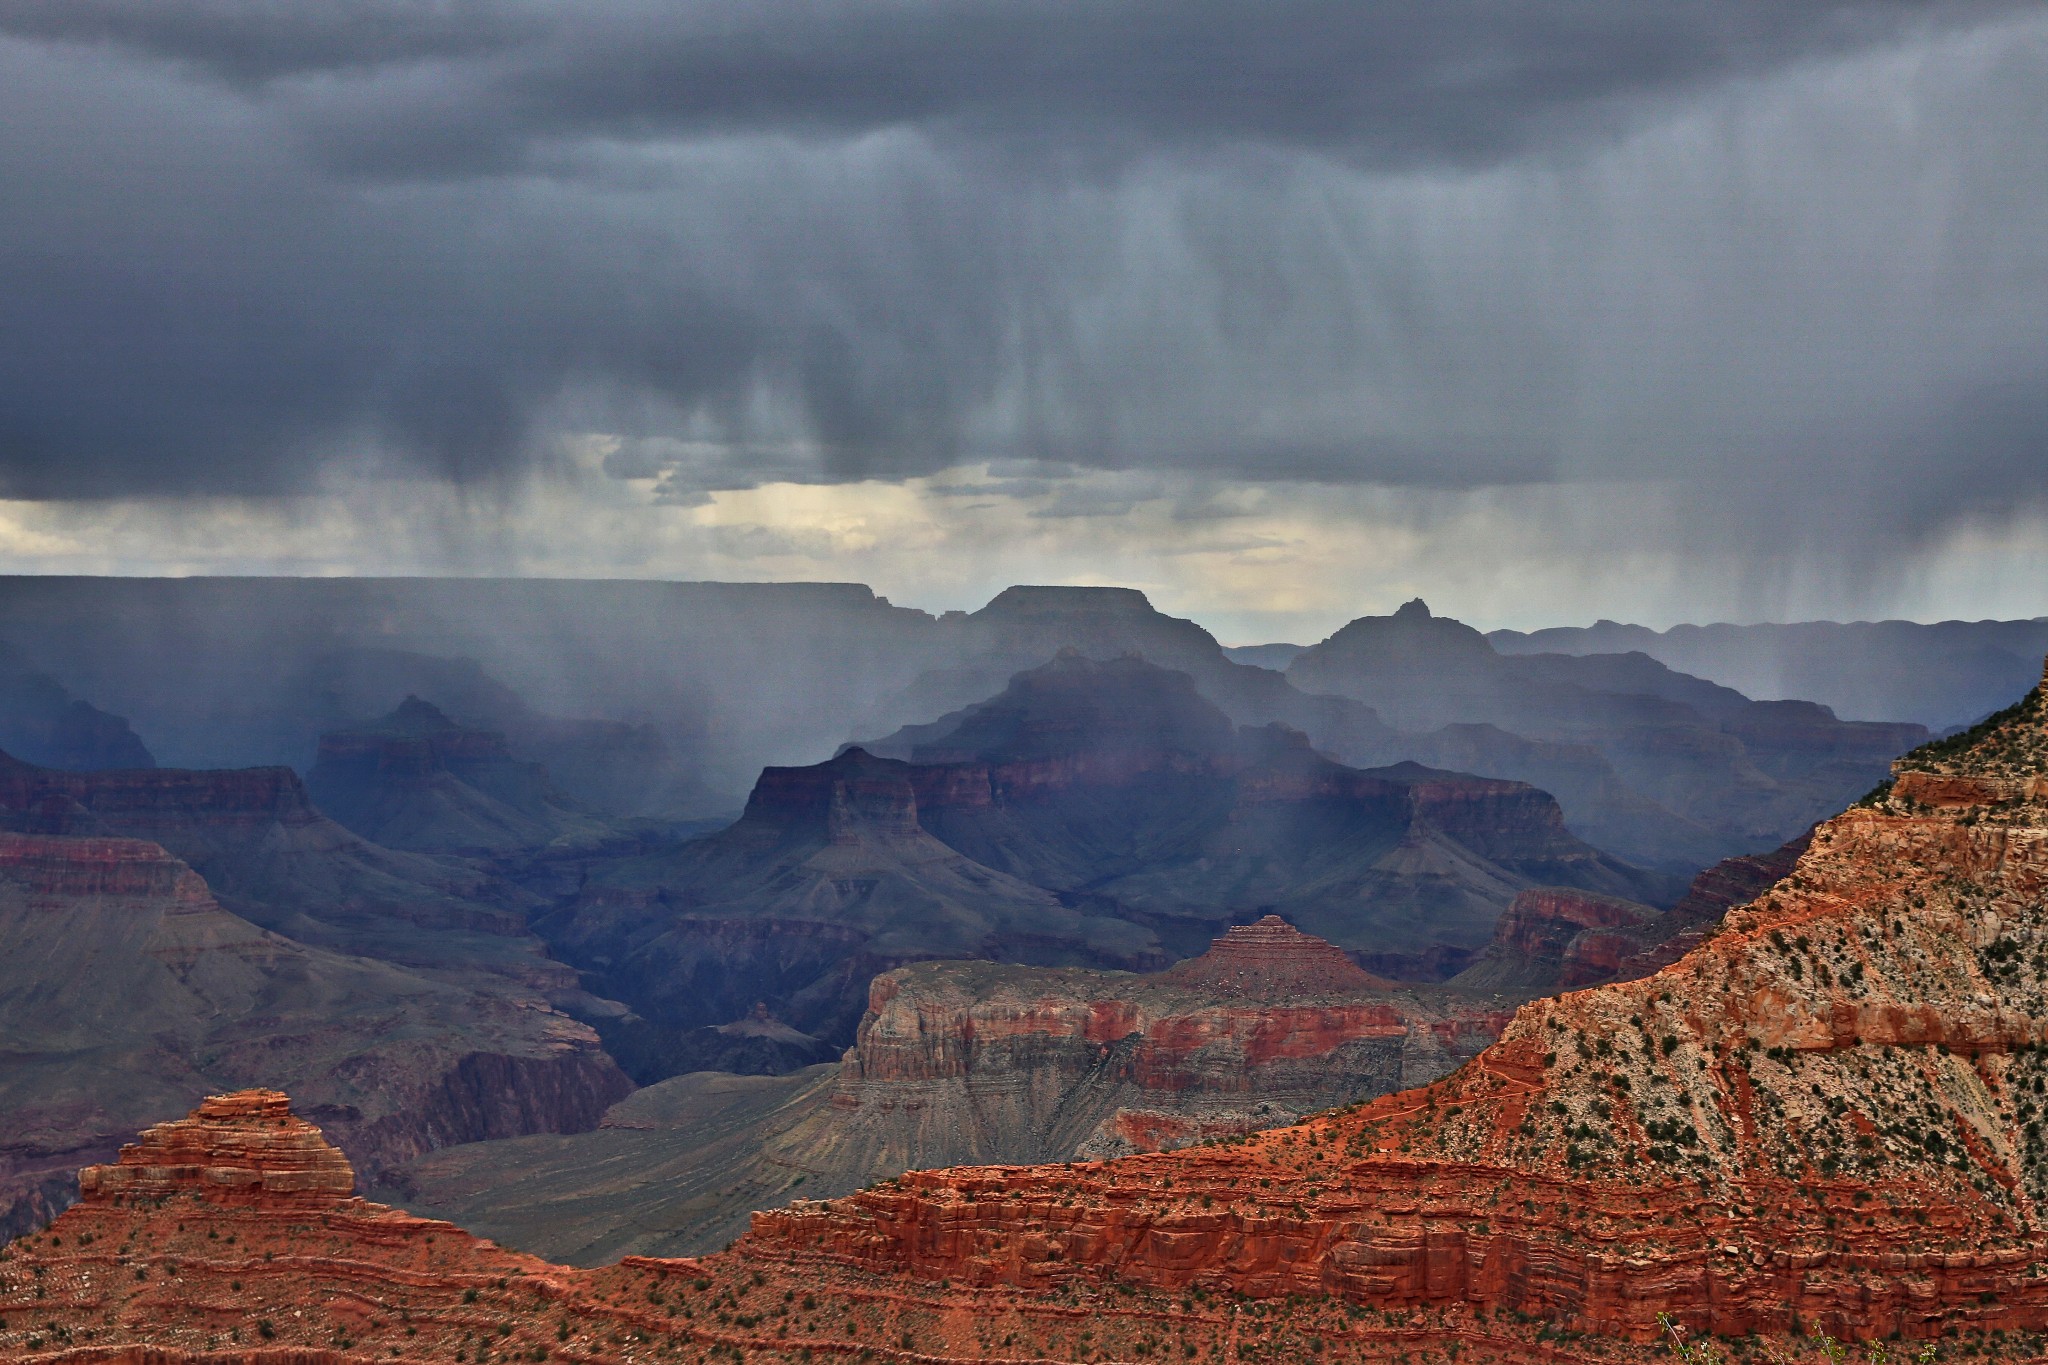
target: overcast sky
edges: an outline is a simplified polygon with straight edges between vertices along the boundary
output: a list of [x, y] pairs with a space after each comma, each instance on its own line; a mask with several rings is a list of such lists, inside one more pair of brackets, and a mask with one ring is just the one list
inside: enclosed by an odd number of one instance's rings
[[919, 606], [972, 606], [1009, 581], [1131, 582], [1234, 639], [1307, 635], [1417, 593], [1478, 623], [2048, 614], [2048, 8], [2040, 4], [1695, 0], [693, 0], [0, 0], [0, 569], [31, 571], [507, 572], [861, 580]]

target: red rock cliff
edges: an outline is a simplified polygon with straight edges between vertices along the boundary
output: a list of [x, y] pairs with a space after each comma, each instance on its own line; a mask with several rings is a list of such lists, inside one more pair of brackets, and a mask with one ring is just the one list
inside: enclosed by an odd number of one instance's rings
[[[1961, 815], [1898, 796], [1829, 821], [1785, 883], [1728, 919], [1705, 945], [1654, 976], [1527, 1005], [1497, 1044], [1444, 1083], [1229, 1145], [1086, 1167], [913, 1173], [894, 1185], [825, 1205], [760, 1215], [742, 1251], [765, 1264], [834, 1264], [984, 1287], [1039, 1290], [1106, 1277], [1172, 1291], [1209, 1285], [1262, 1296], [1331, 1294], [1378, 1308], [1519, 1315], [1647, 1343], [1665, 1312], [1693, 1329], [1735, 1335], [1819, 1326], [1844, 1337], [1923, 1336], [1961, 1327], [2036, 1330], [2048, 1324], [2048, 1284], [2034, 1269], [2048, 1254], [2048, 1148], [2042, 1136], [2048, 1064], [2048, 802], [2003, 790]], [[1949, 765], [1960, 778], [2014, 753], [2045, 756], [2039, 694]]]
[[1301, 1114], [1440, 1076], [1497, 1036], [1513, 1005], [1497, 996], [1391, 985], [1367, 975], [1334, 946], [1271, 917], [1227, 931], [1206, 953], [1153, 975], [971, 963], [924, 963], [878, 976], [854, 1047], [846, 1054], [832, 1112], [819, 1118], [818, 1148], [858, 1147], [864, 1169], [885, 1170], [950, 1161], [1044, 1159], [1165, 1147], [1292, 1121]]

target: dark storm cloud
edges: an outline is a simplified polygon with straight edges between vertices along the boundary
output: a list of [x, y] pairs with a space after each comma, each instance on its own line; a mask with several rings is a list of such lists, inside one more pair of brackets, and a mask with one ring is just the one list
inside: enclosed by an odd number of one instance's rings
[[[1780, 132], [1704, 133], [1629, 176], [1585, 166], [1645, 126], [1773, 80], [1796, 82], [1837, 54], [1922, 50], [2024, 7], [1989, 3], [1481, 0], [1398, 6], [1355, 0], [880, 0], [547, 4], [494, 0], [0, 0], [0, 495], [46, 497], [296, 490], [369, 462], [480, 486], [559, 459], [565, 432], [615, 433], [606, 470], [680, 506], [757, 482], [899, 478], [984, 459], [1030, 471], [984, 487], [1050, 500], [1045, 515], [1114, 514], [1119, 500], [1059, 489], [1058, 466], [1450, 488], [1574, 477], [1692, 479], [1756, 522], [1799, 499], [1741, 494], [1816, 462], [1869, 483], [1869, 460], [1894, 459], [1919, 494], [1870, 493], [1870, 524], [1936, 525], [1976, 506], [1927, 472], [1963, 460], [1994, 508], [2038, 494], [2041, 354], [2023, 320], [2042, 292], [2043, 55], [2027, 33], [1921, 102], [1949, 206], [1866, 262], [1836, 250], [1840, 223], [1881, 238], [1912, 168], [1867, 117], [1834, 145], [1795, 118]], [[1811, 218], [1818, 243], [1790, 241], [1779, 212]], [[1927, 287], [1913, 299], [1871, 285], [1904, 278]]]
[[1819, 0], [1805, 4], [1600, 0], [1447, 0], [1425, 5], [1332, 0], [719, 0], [687, 5], [622, 0], [576, 6], [477, 0], [408, 5], [387, 0], [0, 0], [0, 32], [102, 44], [185, 63], [225, 81], [250, 84], [329, 74], [354, 86], [330, 91], [312, 132], [356, 168], [414, 172], [514, 164], [534, 138], [600, 135], [633, 138], [763, 130], [843, 134], [907, 124], [1086, 154], [1194, 142], [1257, 142], [1321, 148], [1371, 164], [1484, 160], [1529, 147], [1602, 102], [1775, 67], [1803, 56], [1896, 36], [1902, 29], [1997, 12], [1995, 0]]
[[357, 70], [385, 65], [477, 57], [521, 42], [542, 39], [555, 24], [541, 10], [492, 0], [325, 0], [282, 4], [270, 0], [7, 0], [0, 7], [0, 31], [24, 37], [116, 45], [136, 52], [189, 63], [227, 81], [256, 82], [300, 74]]

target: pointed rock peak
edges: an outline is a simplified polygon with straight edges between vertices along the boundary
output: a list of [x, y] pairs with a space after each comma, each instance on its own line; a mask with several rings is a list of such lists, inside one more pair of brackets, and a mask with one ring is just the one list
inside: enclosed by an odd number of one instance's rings
[[379, 728], [407, 733], [427, 733], [459, 729], [458, 725], [438, 707], [416, 695], [408, 694], [400, 704], [379, 723]]
[[1252, 924], [1230, 928], [1199, 956], [1172, 967], [1162, 976], [1178, 984], [1259, 996], [1295, 993], [1353, 993], [1380, 985], [1379, 980], [1356, 965], [1339, 947], [1329, 941], [1301, 932], [1279, 916], [1269, 914]]
[[81, 1198], [88, 1204], [113, 1204], [131, 1196], [155, 1199], [184, 1195], [223, 1205], [291, 1210], [317, 1209], [339, 1203], [353, 1196], [354, 1174], [346, 1158], [314, 1126], [292, 1113], [288, 1096], [275, 1090], [254, 1089], [206, 1098], [188, 1117], [155, 1125], [121, 1150], [116, 1164], [86, 1168], [80, 1175]]
[[1324, 641], [1302, 652], [1291, 661], [1288, 672], [1298, 679], [1314, 677], [1340, 660], [1348, 667], [1361, 662], [1369, 667], [1441, 667], [1448, 663], [1468, 663], [1496, 655], [1494, 647], [1480, 631], [1453, 618], [1434, 615], [1422, 598], [1410, 600], [1388, 616], [1364, 616], [1350, 622]]
[[903, 761], [876, 756], [860, 745], [847, 745], [831, 759], [812, 768], [803, 768], [763, 771], [815, 772], [821, 776], [840, 777], [856, 775], [887, 774], [898, 777], [907, 773], [907, 766]]

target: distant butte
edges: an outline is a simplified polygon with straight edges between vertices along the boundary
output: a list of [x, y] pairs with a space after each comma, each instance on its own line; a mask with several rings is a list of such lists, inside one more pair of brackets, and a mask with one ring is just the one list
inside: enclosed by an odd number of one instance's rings
[[1352, 992], [1390, 985], [1361, 969], [1335, 944], [1301, 932], [1276, 915], [1268, 914], [1252, 924], [1229, 928], [1206, 952], [1167, 970], [1161, 977], [1178, 984], [1224, 993], [1270, 997], [1292, 993], [1329, 993]]

